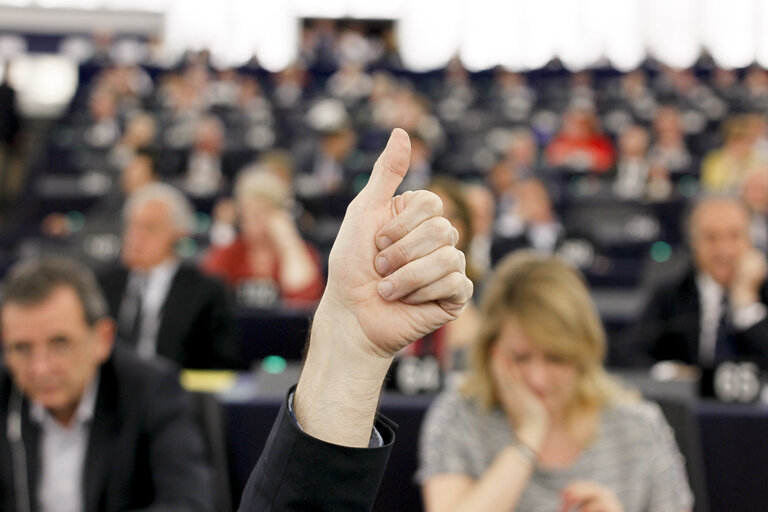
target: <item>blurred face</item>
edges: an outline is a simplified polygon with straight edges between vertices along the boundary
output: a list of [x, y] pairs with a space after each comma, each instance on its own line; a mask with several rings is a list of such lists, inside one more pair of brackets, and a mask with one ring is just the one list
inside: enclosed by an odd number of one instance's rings
[[47, 298], [38, 304], [21, 305], [10, 302], [4, 305], [1, 312], [3, 346], [7, 366], [15, 383], [29, 399], [43, 406], [62, 423], [67, 423], [72, 417], [86, 388], [93, 380], [98, 368], [108, 357], [112, 346], [113, 324], [109, 319], [100, 320], [93, 327], [87, 324], [83, 307], [76, 293], [71, 287], [62, 286], [53, 290]]
[[549, 413], [555, 416], [561, 416], [574, 398], [578, 375], [578, 371], [575, 365], [554, 354], [548, 353], [529, 340], [516, 321], [510, 320], [503, 327], [497, 340], [501, 353], [507, 355], [517, 365], [525, 385], [542, 401]]
[[150, 183], [154, 180], [154, 175], [151, 160], [143, 155], [138, 155], [131, 160], [121, 171], [121, 185], [124, 195], [128, 196], [143, 186]]
[[734, 201], [726, 200], [713, 200], [699, 205], [694, 212], [691, 221], [691, 239], [695, 262], [698, 270], [707, 273], [716, 281], [723, 286], [728, 286], [733, 278], [741, 256], [751, 247], [749, 236], [749, 218], [744, 208]]
[[269, 230], [270, 218], [275, 208], [265, 200], [254, 198], [240, 205], [240, 227], [242, 235], [247, 242], [256, 243], [260, 243], [267, 240], [269, 236]]
[[122, 258], [125, 265], [131, 269], [146, 271], [174, 256], [174, 246], [181, 234], [173, 222], [169, 206], [160, 200], [152, 200], [136, 206], [128, 213], [123, 239], [123, 247]]

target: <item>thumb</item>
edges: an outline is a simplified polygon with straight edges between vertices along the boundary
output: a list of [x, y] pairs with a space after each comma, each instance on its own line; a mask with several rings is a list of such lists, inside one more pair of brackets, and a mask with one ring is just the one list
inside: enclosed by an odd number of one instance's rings
[[392, 132], [385, 148], [374, 165], [370, 179], [361, 193], [374, 202], [387, 202], [392, 198], [407, 172], [410, 161], [411, 145], [407, 133], [402, 128], [395, 128]]

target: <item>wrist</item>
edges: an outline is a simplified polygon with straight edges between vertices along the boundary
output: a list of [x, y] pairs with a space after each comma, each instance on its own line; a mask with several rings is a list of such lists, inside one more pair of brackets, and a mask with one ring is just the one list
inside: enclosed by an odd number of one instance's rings
[[515, 436], [517, 440], [538, 454], [543, 444], [548, 428], [547, 420], [541, 420], [543, 421], [529, 422], [521, 426], [517, 430]]
[[312, 326], [310, 341], [306, 359], [296, 391], [294, 404], [297, 419], [307, 433], [322, 440], [340, 445], [364, 447], [368, 446], [383, 381], [393, 358], [381, 356], [367, 349], [368, 341], [352, 313], [337, 305], [326, 294], [318, 307]]
[[743, 306], [759, 302], [758, 292], [748, 287], [735, 287], [730, 292], [730, 297], [731, 304], [735, 307]]

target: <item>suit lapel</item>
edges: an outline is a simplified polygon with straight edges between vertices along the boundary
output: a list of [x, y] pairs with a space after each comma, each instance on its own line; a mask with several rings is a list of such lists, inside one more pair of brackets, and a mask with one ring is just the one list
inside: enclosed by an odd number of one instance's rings
[[38, 484], [40, 472], [40, 445], [41, 437], [40, 427], [31, 421], [29, 414], [29, 402], [25, 399], [23, 404], [22, 413], [22, 437], [24, 441], [27, 463], [28, 486], [30, 505], [33, 511], [38, 509], [37, 499], [38, 493]]
[[97, 512], [106, 506], [104, 502], [113, 461], [113, 453], [117, 444], [121, 422], [119, 410], [117, 406], [119, 400], [117, 386], [117, 380], [110, 360], [102, 366], [98, 392], [88, 443], [85, 462], [84, 479], [85, 512]]
[[686, 279], [684, 287], [684, 293], [681, 299], [681, 307], [684, 313], [684, 317], [688, 323], [683, 332], [691, 333], [686, 338], [686, 348], [691, 362], [697, 362], [699, 359], [699, 349], [701, 333], [701, 317], [702, 313], [701, 298], [696, 279], [695, 273], [691, 272]]

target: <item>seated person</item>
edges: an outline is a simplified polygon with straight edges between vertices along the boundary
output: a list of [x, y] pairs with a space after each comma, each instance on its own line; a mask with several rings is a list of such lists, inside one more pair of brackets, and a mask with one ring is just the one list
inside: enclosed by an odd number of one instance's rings
[[319, 256], [316, 250], [301, 238], [288, 206], [289, 194], [285, 182], [266, 169], [257, 167], [241, 174], [236, 183], [235, 198], [239, 214], [240, 234], [229, 246], [212, 248], [203, 261], [203, 269], [209, 273], [219, 276], [232, 286], [237, 286], [247, 282], [258, 282], [274, 289], [275, 295], [286, 301], [317, 301], [322, 294], [324, 285]]
[[562, 128], [546, 148], [546, 160], [549, 165], [555, 167], [564, 167], [578, 171], [590, 171], [603, 174], [612, 168], [614, 161], [614, 151], [613, 146], [609, 138], [600, 133], [594, 111], [591, 107], [579, 106], [573, 106], [563, 115]]
[[444, 391], [432, 405], [422, 427], [419, 476], [427, 512], [467, 510], [542, 510], [679, 511], [692, 509], [692, 498], [680, 453], [659, 407], [638, 398], [607, 375], [602, 364], [605, 347], [604, 330], [580, 274], [557, 259], [525, 251], [502, 260], [483, 297], [481, 327], [474, 345], [473, 364], [460, 389]]
[[692, 210], [689, 221], [689, 239], [693, 253], [692, 266], [680, 279], [664, 284], [653, 292], [641, 317], [632, 328], [612, 344], [611, 362], [616, 365], [649, 366], [658, 361], [675, 361], [688, 365], [711, 366], [721, 360], [737, 358], [750, 358], [765, 366], [768, 361], [768, 318], [765, 313], [768, 302], [768, 289], [766, 285], [766, 257], [753, 247], [749, 237], [750, 215], [744, 204], [734, 198], [710, 197], [699, 201]]
[[513, 207], [512, 211], [501, 213], [505, 220], [497, 226], [496, 233], [491, 242], [490, 256], [492, 265], [495, 265], [508, 254], [518, 249], [531, 249], [544, 254], [554, 254], [565, 237], [566, 233], [564, 227], [559, 220], [546, 187], [540, 180], [530, 178], [519, 182], [515, 190]]
[[4, 283], [4, 296], [0, 312], [0, 328], [6, 366], [0, 373], [0, 420], [7, 431], [0, 441], [0, 509], [6, 511], [29, 510], [46, 512], [153, 510], [212, 511], [211, 473], [207, 466], [202, 436], [193, 419], [189, 397], [180, 389], [177, 372], [163, 361], [143, 361], [126, 348], [113, 347], [114, 323], [108, 316], [107, 306], [92, 274], [83, 267], [59, 258], [24, 262], [11, 269]]
[[237, 346], [226, 287], [222, 282], [201, 272], [192, 264], [183, 263], [174, 250], [178, 242], [193, 231], [193, 207], [182, 193], [167, 184], [155, 183], [141, 188], [129, 197], [124, 209], [125, 229], [123, 234], [122, 263], [107, 270], [98, 277], [113, 317], [117, 319], [118, 327], [117, 336], [119, 341], [134, 347], [142, 357], [149, 358], [159, 355], [166, 357], [186, 368], [232, 368], [237, 366]]

